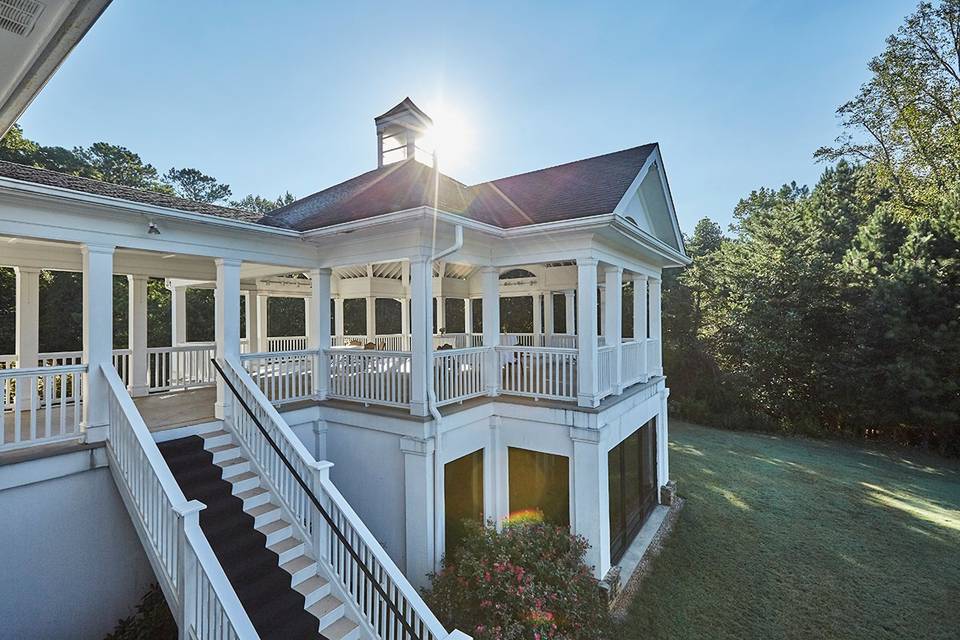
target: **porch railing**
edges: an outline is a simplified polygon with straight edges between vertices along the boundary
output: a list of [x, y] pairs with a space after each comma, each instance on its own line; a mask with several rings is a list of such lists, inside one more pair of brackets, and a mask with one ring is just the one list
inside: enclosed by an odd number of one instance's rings
[[307, 350], [307, 336], [275, 336], [267, 338], [266, 352], [297, 351]]
[[147, 382], [149, 391], [154, 392], [204, 387], [215, 384], [215, 372], [211, 364], [216, 348], [213, 343], [195, 343], [172, 347], [152, 347], [147, 349]]
[[109, 422], [106, 447], [111, 473], [124, 501], [184, 637], [206, 640], [238, 640], [259, 637], [200, 527], [198, 514], [206, 506], [195, 500], [187, 501], [115, 370], [105, 366], [103, 370], [109, 386]]
[[313, 397], [313, 380], [318, 357], [315, 351], [289, 351], [291, 352], [243, 354], [240, 358], [245, 369], [263, 393], [275, 404], [281, 404]]
[[333, 398], [354, 400], [369, 404], [404, 407], [410, 404], [411, 353], [405, 352], [395, 352], [368, 350], [331, 349], [326, 353], [329, 359], [330, 377], [328, 395]]
[[228, 362], [218, 361], [216, 365], [232, 393], [232, 429], [243, 447], [274, 493], [294, 518], [304, 540], [309, 541], [319, 562], [334, 575], [339, 585], [352, 599], [363, 619], [364, 626], [380, 640], [443, 640], [449, 638], [469, 638], [461, 634], [448, 634], [441, 624], [329, 479], [330, 464], [317, 462], [245, 371]]
[[79, 438], [81, 434], [80, 426], [83, 410], [81, 395], [82, 378], [87, 372], [87, 366], [78, 364], [68, 366], [0, 369], [0, 450], [8, 450]]
[[615, 370], [616, 364], [614, 351], [616, 346], [611, 345], [600, 347], [598, 351], [598, 360], [599, 392], [601, 398], [610, 395], [614, 390], [614, 382], [616, 378], [616, 372]]
[[486, 349], [482, 347], [439, 351], [433, 352], [433, 364], [434, 386], [438, 406], [449, 404], [484, 395], [487, 393]]
[[510, 347], [502, 346], [496, 348], [500, 365], [501, 390], [504, 394], [563, 400], [575, 400], [577, 395], [577, 351], [572, 349], [555, 349], [531, 347]]
[[647, 375], [646, 362], [646, 340], [633, 340], [622, 343], [621, 379], [624, 386], [629, 386], [642, 380]]

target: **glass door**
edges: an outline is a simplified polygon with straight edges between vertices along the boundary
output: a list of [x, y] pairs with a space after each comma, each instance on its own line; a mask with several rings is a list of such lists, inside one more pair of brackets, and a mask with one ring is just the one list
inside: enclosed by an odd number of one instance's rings
[[618, 562], [657, 502], [656, 471], [656, 435], [655, 420], [651, 420], [608, 452], [609, 506], [612, 562]]

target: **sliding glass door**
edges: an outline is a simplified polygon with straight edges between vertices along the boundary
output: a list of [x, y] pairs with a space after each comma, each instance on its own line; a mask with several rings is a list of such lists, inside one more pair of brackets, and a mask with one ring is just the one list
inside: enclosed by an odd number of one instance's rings
[[484, 451], [480, 449], [470, 454], [447, 463], [444, 468], [445, 541], [445, 553], [450, 554], [462, 542], [465, 532], [465, 521], [484, 522], [484, 494], [483, 479]]
[[657, 502], [656, 437], [655, 420], [651, 420], [608, 452], [608, 471], [612, 562], [618, 562]]

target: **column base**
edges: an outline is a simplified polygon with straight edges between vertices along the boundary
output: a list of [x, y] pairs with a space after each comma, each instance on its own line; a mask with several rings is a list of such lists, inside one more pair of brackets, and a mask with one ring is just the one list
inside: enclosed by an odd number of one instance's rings
[[430, 415], [429, 406], [427, 403], [422, 403], [412, 402], [410, 405], [410, 411], [411, 415], [418, 416], [426, 416]]
[[108, 425], [104, 424], [105, 425], [86, 426], [81, 424], [84, 434], [84, 443], [97, 443], [106, 441], [108, 433]]
[[591, 395], [578, 395], [577, 402], [579, 406], [584, 407], [595, 408], [599, 406], [600, 402], [599, 397]]
[[149, 395], [149, 387], [145, 386], [129, 386], [128, 391], [132, 397], [143, 397]]

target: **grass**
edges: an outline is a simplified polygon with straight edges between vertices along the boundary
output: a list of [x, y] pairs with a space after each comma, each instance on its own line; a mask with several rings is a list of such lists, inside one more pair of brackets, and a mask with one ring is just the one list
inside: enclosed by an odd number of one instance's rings
[[859, 448], [843, 444], [723, 431], [671, 422], [671, 471], [687, 504], [630, 608], [627, 622], [618, 637], [629, 639], [713, 639], [833, 638], [875, 640], [899, 638], [952, 639], [960, 638], [960, 464], [910, 453]]

